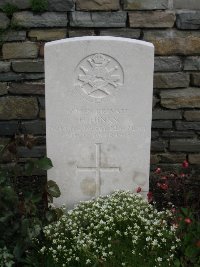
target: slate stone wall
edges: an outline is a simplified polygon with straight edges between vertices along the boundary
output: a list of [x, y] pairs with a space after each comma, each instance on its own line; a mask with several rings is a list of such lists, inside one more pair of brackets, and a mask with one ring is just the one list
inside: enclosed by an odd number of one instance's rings
[[45, 154], [45, 110], [44, 99], [45, 95], [44, 82], [44, 44], [49, 41], [79, 36], [92, 35], [98, 35], [103, 36], [107, 35], [133, 38], [152, 42], [155, 46], [154, 104], [152, 128], [152, 168], [159, 166], [169, 168], [174, 168], [187, 158], [197, 171], [200, 166], [200, 30], [200, 0], [76, 0], [75, 4], [73, 0], [48, 0], [48, 4], [45, 12], [32, 13], [31, 1], [26, 0], [0, 0], [0, 6], [5, 12], [5, 5], [9, 3], [18, 8], [13, 14], [6, 15], [4, 11], [0, 12], [0, 39], [1, 43], [0, 58], [0, 142], [2, 143], [15, 133], [21, 120], [20, 126], [21, 132], [34, 134], [37, 138], [37, 143], [33, 150], [19, 148], [19, 154], [22, 159], [29, 157], [39, 157]]

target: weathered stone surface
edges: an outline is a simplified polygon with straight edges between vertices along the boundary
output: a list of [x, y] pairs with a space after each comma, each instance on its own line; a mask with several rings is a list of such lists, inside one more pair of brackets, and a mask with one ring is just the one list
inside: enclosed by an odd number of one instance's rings
[[182, 119], [182, 111], [172, 110], [174, 111], [168, 110], [154, 110], [152, 116], [154, 121], [155, 120], [166, 120], [173, 119], [171, 120], [176, 119]]
[[35, 158], [44, 157], [46, 154], [46, 146], [35, 146], [31, 149], [26, 148], [28, 147], [19, 146], [17, 149], [17, 153], [20, 158]]
[[186, 158], [186, 154], [180, 153], [175, 153], [177, 154], [171, 153], [163, 153], [161, 154], [157, 154], [157, 155], [159, 158], [159, 162], [164, 163], [182, 163]]
[[[11, 162], [15, 159], [15, 155], [10, 152], [9, 150], [5, 150], [3, 154], [1, 154], [0, 161], [0, 163], [6, 163]], [[10, 140], [8, 139], [10, 138], [0, 138], [0, 146], [2, 145], [4, 146], [8, 144]]]
[[40, 106], [40, 108], [45, 109], [45, 98], [43, 97], [38, 97], [39, 102]]
[[44, 43], [41, 43], [39, 47], [39, 56], [43, 58], [44, 58]]
[[5, 95], [6, 95], [8, 91], [7, 88], [7, 83], [0, 83], [0, 96]]
[[181, 31], [173, 30], [159, 31], [154, 30], [150, 31], [145, 31], [144, 34], [144, 40], [148, 41], [153, 43], [155, 47], [155, 51], [156, 55], [193, 55], [200, 54], [200, 32], [196, 31]]
[[121, 11], [117, 12], [91, 12], [93, 13], [85, 12], [78, 11], [76, 12], [71, 12], [70, 15], [70, 26], [75, 27], [121, 27], [125, 27], [126, 25], [126, 20], [127, 16], [126, 12]]
[[40, 80], [44, 78], [44, 73], [18, 73], [12, 72], [8, 72], [6, 73], [0, 73], [0, 82], [13, 81], [32, 80]]
[[106, 11], [115, 10], [119, 10], [120, 6], [119, 0], [103, 0], [105, 1], [99, 0], [76, 0], [76, 8], [77, 10], [90, 11], [98, 10], [102, 11], [102, 10]]
[[159, 163], [160, 157], [159, 159], [158, 155], [154, 154], [151, 154], [150, 157], [150, 165]]
[[0, 61], [0, 72], [9, 72], [10, 70], [11, 63], [6, 61]]
[[153, 109], [156, 105], [156, 104], [160, 102], [160, 100], [155, 96], [153, 96], [153, 101], [152, 105], [153, 103]]
[[24, 41], [26, 38], [26, 31], [19, 30], [21, 31], [14, 30], [11, 30], [4, 32], [1, 37], [3, 42], [18, 41]]
[[189, 111], [185, 111], [184, 114], [184, 118], [188, 121], [200, 121], [200, 110], [191, 110]]
[[39, 113], [39, 118], [41, 119], [45, 119], [46, 117], [45, 110], [41, 109]]
[[77, 29], [78, 30], [69, 30], [69, 32], [68, 32], [70, 39], [71, 37], [75, 37], [90, 36], [95, 36], [95, 33], [93, 29], [85, 29], [81, 30]]
[[20, 9], [27, 9], [31, 7], [31, 1], [23, 0], [1, 0], [0, 3], [0, 8], [6, 5], [7, 4], [11, 4], [18, 7]]
[[192, 57], [186, 57], [184, 61], [184, 70], [190, 70], [188, 71], [193, 70], [191, 71], [196, 70], [200, 70], [200, 57], [195, 56], [197, 57], [192, 56], [194, 57], [190, 56]]
[[189, 157], [189, 163], [191, 164], [195, 164], [200, 165], [200, 154], [190, 154]]
[[176, 125], [177, 130], [184, 130], [182, 131], [187, 130], [200, 130], [200, 122], [190, 122], [180, 121], [176, 121], [175, 125]]
[[13, 72], [8, 72], [6, 73], [0, 73], [0, 80], [1, 82], [12, 81], [19, 81], [23, 79], [23, 75], [22, 74], [18, 74]]
[[168, 0], [124, 0], [124, 8], [128, 10], [150, 10], [163, 9], [167, 9], [168, 7]]
[[24, 80], [39, 80], [44, 79], [44, 73], [23, 73], [23, 76], [22, 76]]
[[32, 121], [28, 121], [22, 122], [22, 125], [26, 131], [26, 133], [29, 133], [35, 135], [41, 135], [46, 134], [46, 125], [44, 120], [36, 120]]
[[154, 67], [154, 71], [157, 72], [170, 72], [174, 71], [174, 72], [183, 70], [182, 69], [182, 62], [180, 58], [181, 57], [173, 56], [170, 56], [166, 57], [155, 57], [154, 62], [155, 62]]
[[[22, 133], [37, 135], [43, 135], [46, 133], [45, 126], [45, 121], [43, 120], [34, 120], [32, 121], [22, 121], [22, 124], [21, 122], [22, 128], [21, 126]], [[11, 136], [17, 132], [18, 126], [18, 121], [3, 121], [5, 122], [0, 122], [0, 135], [3, 136]]]
[[153, 140], [158, 138], [159, 136], [159, 132], [157, 131], [151, 131], [151, 139]]
[[[80, 187], [81, 180], [88, 180], [88, 173], [79, 172], [79, 166], [94, 166], [97, 158], [101, 157], [100, 167], [115, 166], [120, 167], [120, 174], [115, 172], [101, 173], [98, 179], [107, 187], [99, 185], [91, 195], [107, 194], [116, 187], [122, 189], [132, 184], [143, 184], [142, 188], [145, 192], [149, 173], [146, 167], [147, 165], [149, 170], [149, 156], [151, 121], [151, 113], [152, 107], [151, 103], [152, 99], [153, 55], [153, 46], [137, 40], [97, 36], [99, 37], [87, 37], [70, 40], [57, 41], [46, 45], [45, 49], [46, 81], [47, 140], [48, 150], [48, 156], [54, 161], [58, 158], [57, 154], [59, 150], [54, 145], [62, 147], [66, 164], [61, 161], [54, 166], [57, 178], [54, 173], [49, 173], [49, 179], [56, 179], [63, 189], [64, 198], [58, 203], [77, 203], [77, 196], [81, 200], [90, 197]], [[90, 77], [92, 75], [89, 88], [82, 70], [83, 68]], [[91, 177], [95, 175], [91, 173], [90, 178], [85, 186], [91, 186], [90, 179], [95, 186], [97, 182]], [[65, 185], [68, 180], [71, 185], [70, 190], [71, 197], [66, 193], [69, 188]], [[66, 168], [68, 177], [63, 178], [63, 173]], [[66, 107], [66, 111], [62, 112], [62, 107]], [[78, 184], [71, 177], [76, 177]], [[108, 85], [107, 79], [111, 80]], [[143, 155], [143, 148], [146, 152]], [[132, 162], [130, 166], [126, 164]], [[113, 79], [115, 82], [113, 87]], [[123, 155], [123, 150], [126, 156]]]
[[142, 28], [169, 28], [173, 27], [176, 17], [174, 12], [172, 11], [148, 11], [144, 12], [140, 11], [137, 11], [133, 12], [128, 12], [129, 18], [130, 27], [137, 28], [141, 27]]
[[152, 124], [152, 129], [168, 129], [172, 128], [172, 121], [162, 120], [155, 120], [157, 121], [153, 121]]
[[34, 73], [39, 73], [44, 72], [44, 61], [42, 60], [21, 60], [19, 61], [12, 61], [12, 67], [15, 72]]
[[177, 15], [176, 25], [178, 29], [189, 30], [196, 30], [200, 29], [200, 11], [179, 11], [178, 10]]
[[8, 122], [0, 122], [0, 135], [3, 136], [12, 136], [17, 132], [18, 126], [18, 122], [16, 121], [11, 121], [13, 122], [6, 121]]
[[70, 11], [74, 10], [75, 1], [73, 0], [48, 0], [48, 10], [51, 11], [59, 11], [63, 12], [66, 11]]
[[15, 42], [11, 43], [7, 43], [3, 44], [3, 50], [2, 48], [3, 58], [6, 59], [25, 58], [36, 58], [38, 55], [38, 47], [36, 43], [32, 42], [23, 42], [21, 43]]
[[1, 12], [0, 13], [0, 29], [2, 30], [3, 28], [3, 30], [7, 28], [8, 28], [9, 24], [10, 24], [10, 20], [9, 19], [6, 15], [5, 13]]
[[200, 90], [196, 88], [190, 88], [186, 89], [180, 89], [163, 91], [160, 93], [161, 99], [161, 104], [162, 106], [170, 109], [187, 108], [200, 108]]
[[37, 41], [50, 41], [55, 40], [62, 39], [66, 38], [67, 34], [67, 30], [65, 29], [61, 29], [57, 28], [59, 29], [47, 29], [43, 30], [39, 29], [31, 30], [29, 31], [28, 36], [31, 38], [36, 38]]
[[187, 152], [200, 152], [200, 141], [196, 140], [186, 139], [175, 139], [170, 141], [170, 151], [174, 151]]
[[37, 117], [38, 112], [38, 108], [37, 99], [32, 97], [27, 98], [23, 97], [5, 96], [7, 97], [1, 97], [0, 100], [0, 119], [3, 120], [22, 119], [33, 119]]
[[200, 87], [200, 73], [195, 73], [191, 74], [191, 85], [199, 87], [198, 86]]
[[174, 6], [174, 8], [181, 9], [189, 9], [193, 10], [197, 9], [196, 10], [200, 9], [200, 2], [197, 0], [173, 0]]
[[171, 130], [173, 131], [164, 131], [162, 132], [162, 136], [168, 138], [194, 138], [196, 136], [194, 132], [192, 131], [177, 131]]
[[66, 13], [47, 12], [39, 14], [36, 15], [31, 12], [27, 11], [22, 11], [24, 12], [18, 12], [14, 13], [12, 19], [11, 23], [17, 26], [27, 28], [47, 27], [66, 27], [68, 22], [67, 15]]
[[100, 30], [100, 36], [110, 36], [121, 37], [137, 39], [141, 36], [140, 35], [141, 31], [138, 29], [133, 29], [126, 28], [122, 29], [104, 29]]
[[154, 152], [164, 152], [165, 150], [166, 147], [167, 149], [167, 144], [166, 142], [162, 140], [157, 140], [159, 141], [152, 141], [151, 144], [151, 151]]
[[8, 90], [10, 94], [14, 94], [33, 95], [44, 95], [45, 91], [44, 83], [34, 82], [36, 83], [31, 83], [25, 82], [27, 83], [13, 83], [9, 84]]
[[154, 76], [154, 88], [158, 88], [162, 89], [169, 88], [181, 88], [188, 87], [189, 85], [190, 79], [189, 74], [181, 72], [177, 72], [175, 73], [155, 73]]

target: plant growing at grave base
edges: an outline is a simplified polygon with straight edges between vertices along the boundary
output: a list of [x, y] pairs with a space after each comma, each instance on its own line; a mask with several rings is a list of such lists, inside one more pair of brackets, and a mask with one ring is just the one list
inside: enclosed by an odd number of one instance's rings
[[192, 171], [190, 168], [189, 163], [185, 160], [182, 164], [182, 169], [180, 173], [174, 172], [164, 172], [158, 167], [153, 174], [150, 179], [151, 193], [151, 201], [155, 201], [155, 206], [160, 209], [164, 209], [168, 206], [174, 205], [173, 210], [175, 217], [175, 224], [177, 228], [177, 237], [181, 239], [181, 242], [179, 247], [177, 256], [175, 260], [174, 266], [181, 267], [189, 267], [191, 266], [196, 267], [200, 266], [200, 224], [199, 220], [200, 212], [199, 185], [199, 181], [193, 178]]
[[167, 207], [169, 203], [173, 204], [177, 209], [182, 207], [186, 208], [191, 209], [196, 213], [196, 216], [199, 216], [200, 206], [199, 190], [200, 186], [200, 182], [194, 177], [191, 169], [188, 162], [185, 160], [182, 164], [182, 168], [180, 172], [175, 172], [164, 171], [163, 172], [161, 168], [157, 168], [151, 176], [150, 179], [150, 189], [152, 196], [152, 201], [154, 201], [157, 208], [161, 210]]
[[56, 222], [45, 227], [44, 230], [45, 239], [40, 250], [40, 262], [45, 266], [63, 267], [74, 266], [97, 266], [109, 267], [114, 266], [141, 267], [172, 266], [174, 257], [179, 241], [176, 237], [176, 232], [175, 228], [170, 226], [166, 221], [172, 219], [172, 214], [168, 211], [159, 212], [138, 194], [138, 195], [128, 192], [118, 191], [106, 197], [100, 197], [94, 200], [83, 202], [76, 206], [73, 210], [69, 211]]
[[178, 211], [176, 211], [176, 216], [177, 234], [180, 238], [181, 239], [181, 243], [179, 248], [177, 257], [175, 261], [175, 266], [180, 267], [189, 267], [187, 266], [199, 267], [200, 265], [200, 222], [196, 220], [196, 219], [193, 214], [189, 209], [185, 208], [182, 208]]
[[[33, 246], [33, 238], [41, 236], [42, 232], [41, 231], [42, 227], [48, 223], [58, 219], [61, 214], [61, 210], [57, 209], [48, 210], [47, 207], [48, 203], [52, 201], [53, 197], [60, 197], [60, 192], [58, 186], [52, 181], [47, 182], [41, 194], [37, 194], [31, 189], [25, 192], [18, 191], [17, 181], [19, 176], [22, 176], [21, 170], [17, 164], [16, 149], [17, 145], [20, 143], [26, 144], [27, 147], [32, 147], [33, 136], [21, 135], [20, 136], [16, 136], [6, 145], [0, 147], [0, 156], [3, 161], [7, 158], [8, 154], [12, 152], [12, 158], [14, 161], [12, 164], [12, 168], [5, 168], [0, 165], [0, 245], [0, 266], [10, 267], [16, 264], [21, 267], [26, 260], [27, 255], [31, 250]], [[23, 175], [26, 173], [30, 175], [36, 170], [46, 170], [52, 167], [51, 159], [45, 158], [34, 160], [34, 161], [27, 162], [23, 171]]]

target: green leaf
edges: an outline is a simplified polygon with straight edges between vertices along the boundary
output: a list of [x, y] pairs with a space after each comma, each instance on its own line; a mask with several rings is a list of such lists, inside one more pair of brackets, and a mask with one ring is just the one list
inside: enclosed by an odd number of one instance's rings
[[176, 259], [174, 262], [174, 266], [179, 267], [181, 266], [181, 263], [179, 259]]
[[57, 184], [55, 184], [57, 183], [51, 180], [50, 179], [47, 183], [47, 191], [50, 196], [51, 194], [51, 196], [56, 198], [60, 197], [61, 193], [59, 188]]
[[45, 157], [43, 158], [42, 158], [36, 161], [36, 163], [35, 163], [37, 168], [43, 170], [48, 170], [52, 168], [53, 166], [53, 165], [50, 159], [46, 157]]
[[55, 212], [52, 210], [50, 210], [46, 212], [46, 218], [48, 222], [53, 222], [56, 218]]
[[194, 257], [195, 256], [197, 251], [196, 250], [193, 246], [191, 246], [191, 245], [187, 247], [185, 251], [185, 255], [190, 258]]
[[31, 175], [35, 167], [35, 165], [33, 161], [28, 161], [25, 166], [25, 172], [28, 174], [26, 175]]
[[19, 241], [15, 246], [14, 251], [13, 249], [13, 253], [16, 259], [20, 260], [21, 257], [24, 251], [22, 244], [21, 245]]

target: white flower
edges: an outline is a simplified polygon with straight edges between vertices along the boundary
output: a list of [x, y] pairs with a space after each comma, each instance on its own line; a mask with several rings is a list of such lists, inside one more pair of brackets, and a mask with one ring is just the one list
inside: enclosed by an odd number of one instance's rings
[[90, 261], [92, 260], [88, 259], [86, 260], [86, 264], [88, 264], [92, 262]]
[[155, 246], [159, 243], [158, 242], [155, 238], [152, 243], [153, 246]]

